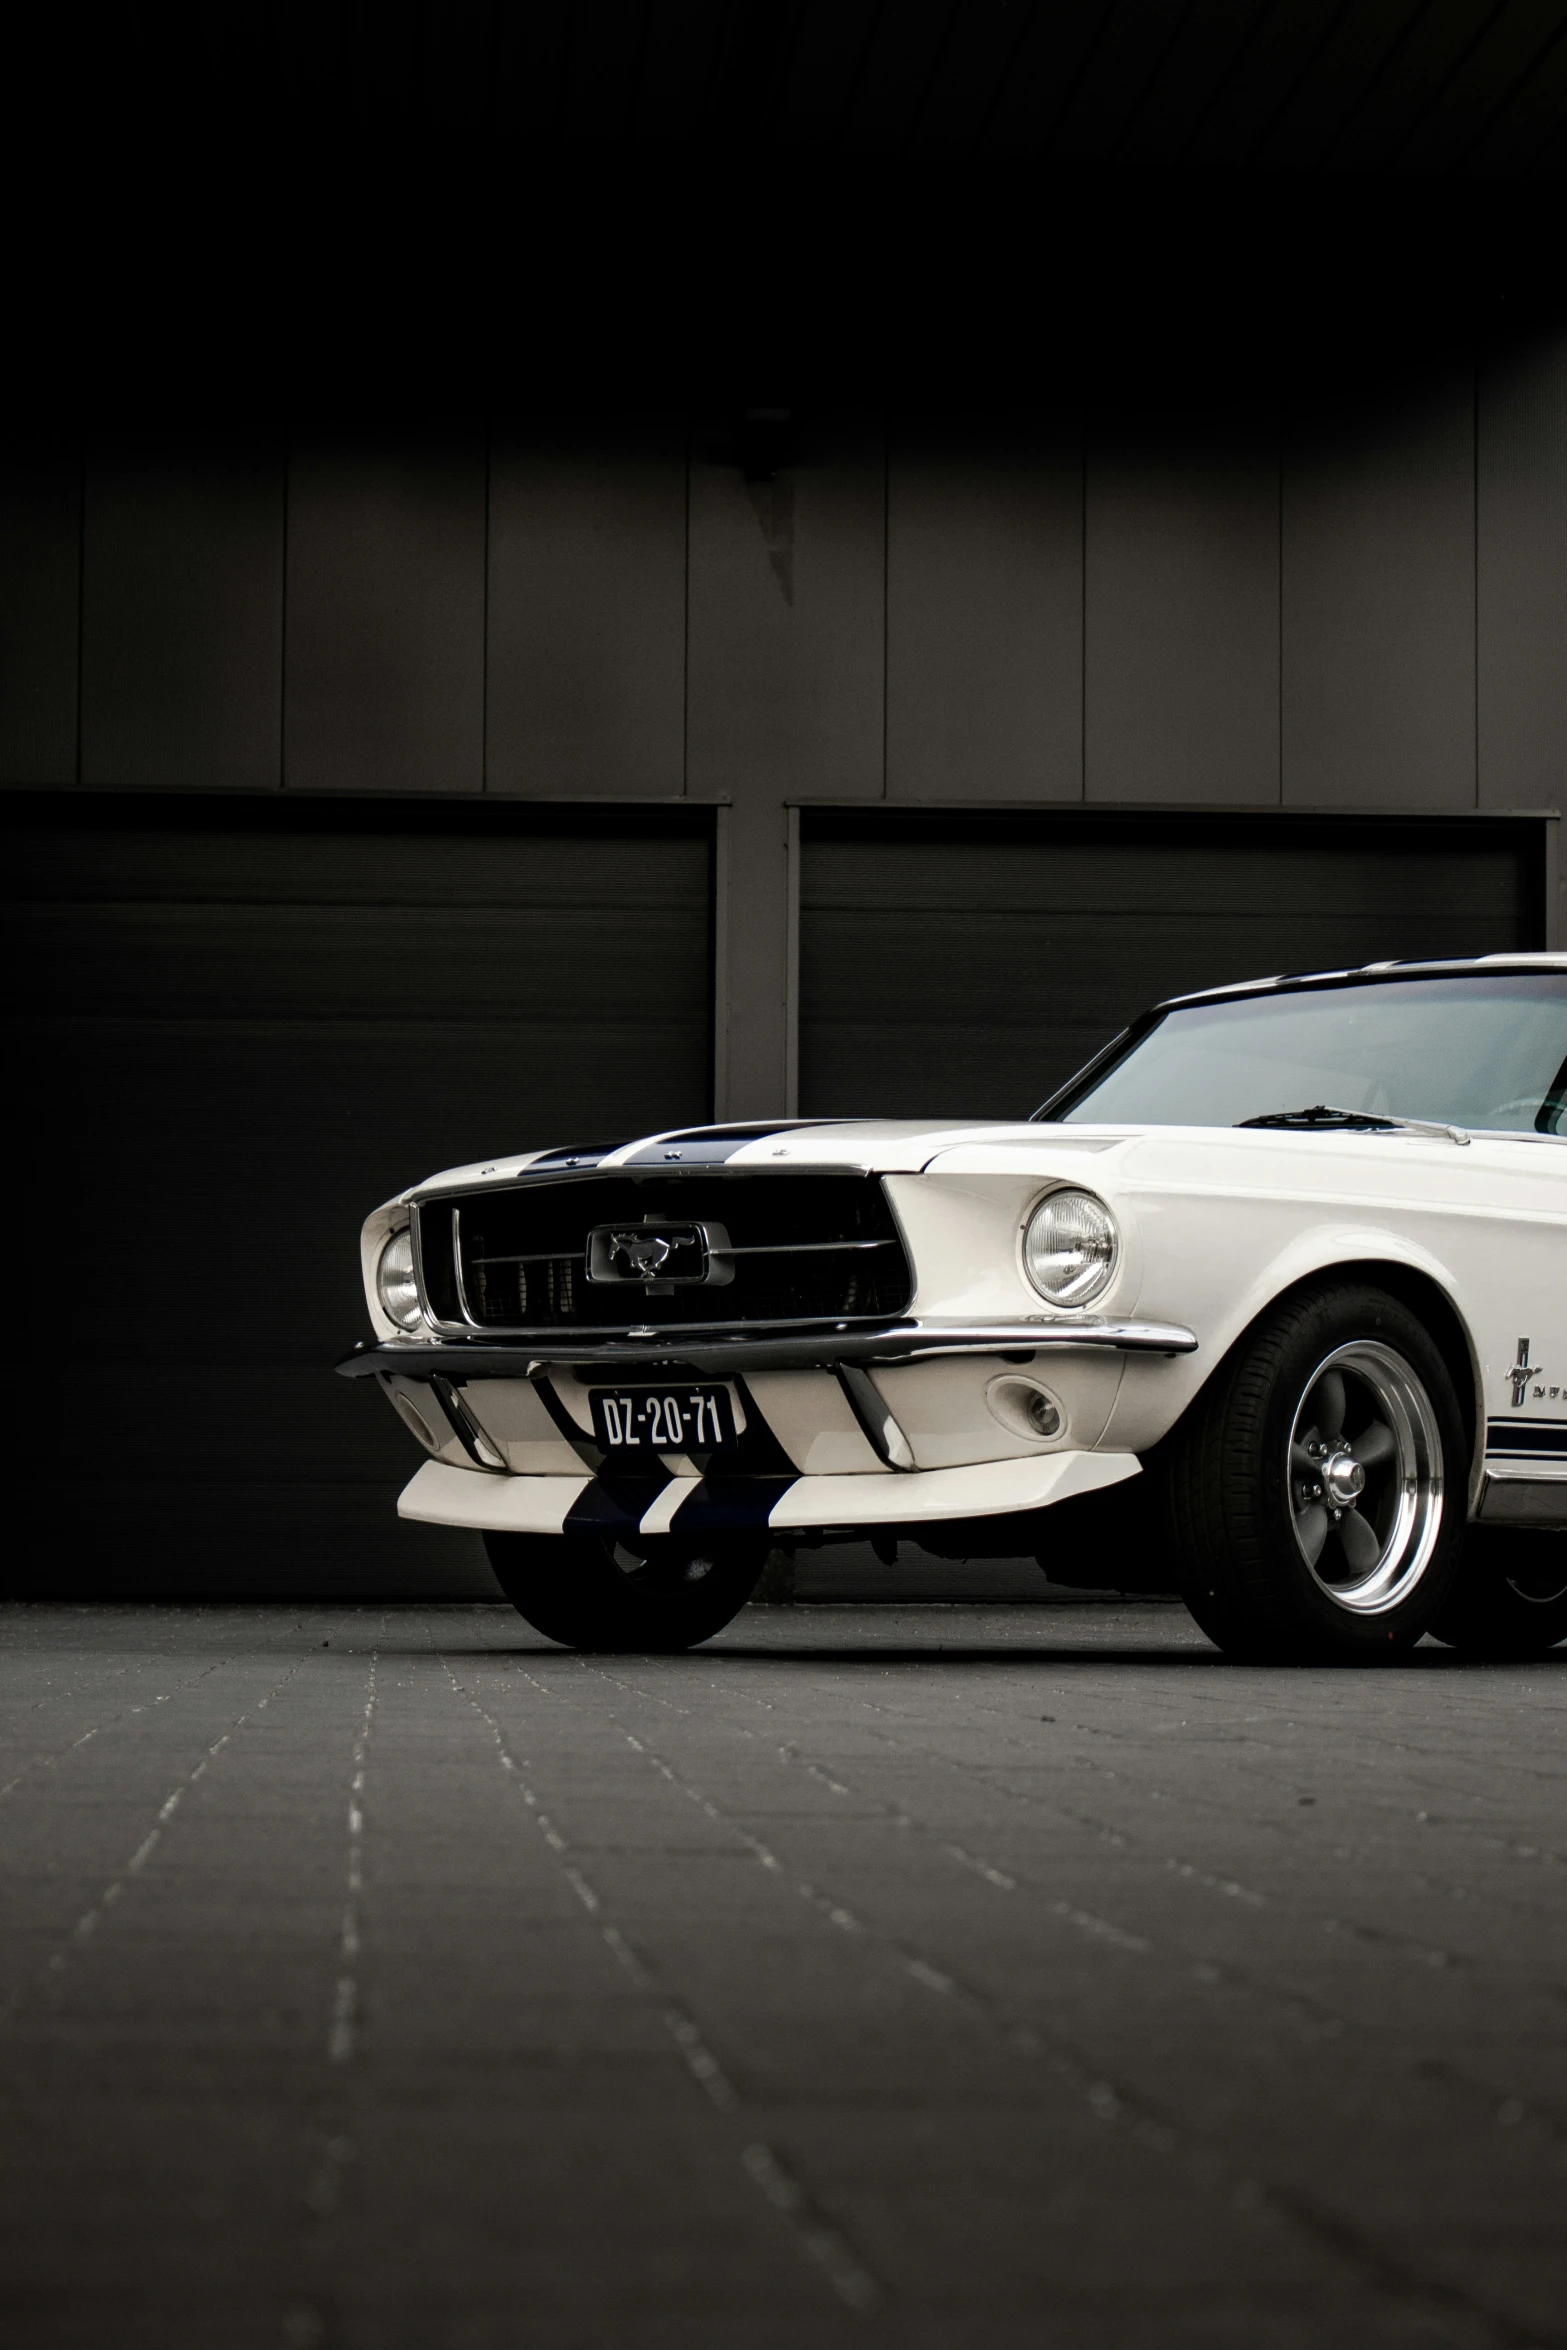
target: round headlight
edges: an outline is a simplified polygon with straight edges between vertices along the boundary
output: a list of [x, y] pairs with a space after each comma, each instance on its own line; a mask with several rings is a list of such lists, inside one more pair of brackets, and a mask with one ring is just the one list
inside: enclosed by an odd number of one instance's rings
[[1035, 1209], [1024, 1231], [1023, 1260], [1028, 1279], [1043, 1297], [1057, 1305], [1080, 1305], [1096, 1297], [1108, 1286], [1116, 1265], [1119, 1238], [1114, 1220], [1102, 1202], [1088, 1192], [1064, 1188], [1051, 1194]]
[[413, 1330], [423, 1319], [414, 1271], [411, 1231], [405, 1228], [389, 1238], [381, 1253], [376, 1271], [376, 1289], [382, 1308], [392, 1322], [402, 1330]]

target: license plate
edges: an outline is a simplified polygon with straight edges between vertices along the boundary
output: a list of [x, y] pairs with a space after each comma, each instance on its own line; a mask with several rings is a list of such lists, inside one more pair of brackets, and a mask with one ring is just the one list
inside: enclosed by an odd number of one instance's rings
[[706, 1452], [734, 1444], [735, 1432], [729, 1394], [724, 1386], [667, 1385], [654, 1388], [592, 1389], [589, 1398], [595, 1438], [605, 1451], [641, 1450], [650, 1454], [674, 1452]]

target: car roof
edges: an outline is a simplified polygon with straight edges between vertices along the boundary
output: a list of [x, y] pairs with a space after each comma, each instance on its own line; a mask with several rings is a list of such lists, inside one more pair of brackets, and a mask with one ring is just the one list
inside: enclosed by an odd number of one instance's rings
[[1387, 960], [1344, 969], [1278, 975], [1189, 993], [1164, 1000], [1154, 1008], [1158, 1010], [1274, 992], [1377, 981], [1394, 977], [1463, 977], [1515, 970], [1567, 974], [1567, 952], [1534, 950], [1497, 953], [1481, 957], [1431, 960]]

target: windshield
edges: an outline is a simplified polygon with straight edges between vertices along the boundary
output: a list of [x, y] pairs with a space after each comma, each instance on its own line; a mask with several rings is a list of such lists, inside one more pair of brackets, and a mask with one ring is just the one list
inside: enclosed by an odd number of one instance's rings
[[1567, 1104], [1567, 976], [1513, 974], [1378, 982], [1265, 995], [1174, 1009], [1058, 1115], [1069, 1122], [1230, 1125], [1316, 1105], [1479, 1128], [1558, 1133]]

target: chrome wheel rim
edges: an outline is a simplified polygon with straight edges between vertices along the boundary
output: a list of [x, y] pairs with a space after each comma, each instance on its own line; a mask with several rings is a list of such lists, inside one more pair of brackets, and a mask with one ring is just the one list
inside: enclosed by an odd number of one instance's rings
[[1294, 1538], [1313, 1581], [1335, 1606], [1354, 1616], [1378, 1615], [1400, 1606], [1421, 1582], [1434, 1554], [1442, 1523], [1444, 1484], [1441, 1439], [1430, 1397], [1405, 1358], [1378, 1341], [1363, 1340], [1337, 1348], [1321, 1361], [1306, 1383], [1289, 1437], [1287, 1474]]

